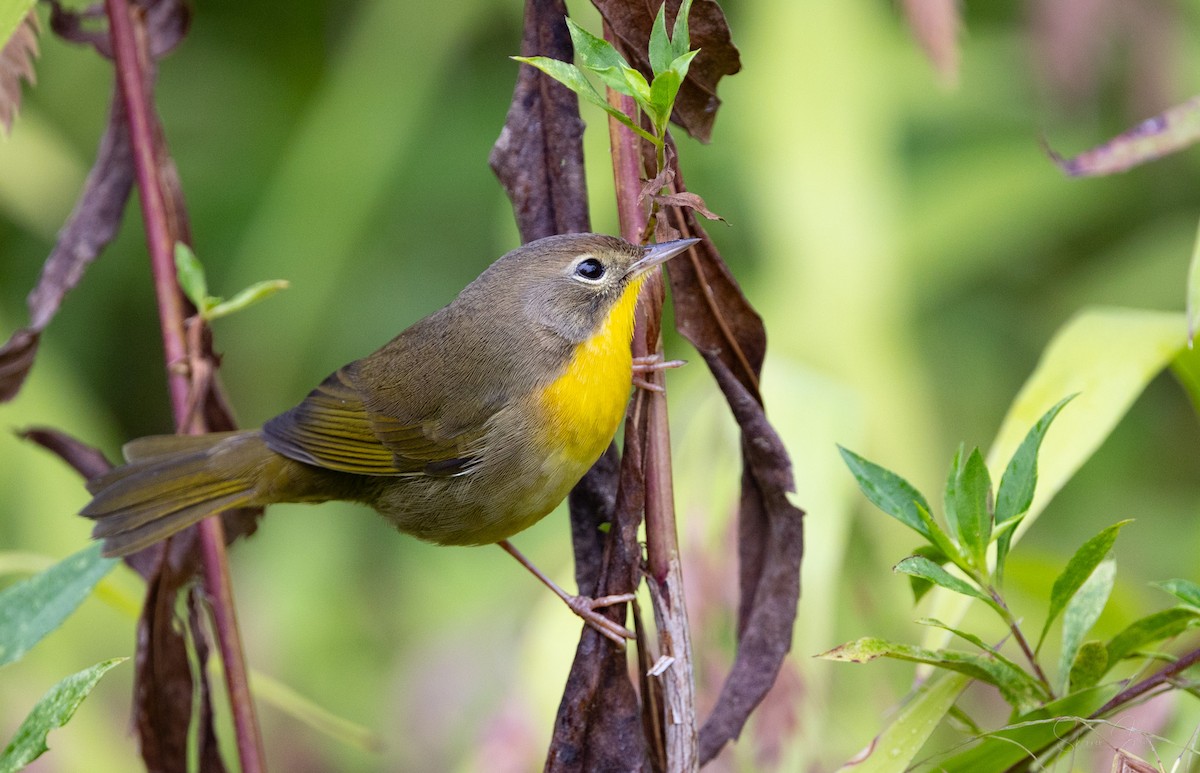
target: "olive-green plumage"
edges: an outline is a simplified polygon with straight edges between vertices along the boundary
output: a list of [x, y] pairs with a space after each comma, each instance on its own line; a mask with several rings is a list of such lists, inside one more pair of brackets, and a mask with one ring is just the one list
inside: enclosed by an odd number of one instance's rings
[[223, 509], [280, 502], [359, 501], [373, 507], [401, 531], [440, 544], [484, 544], [503, 540], [540, 519], [559, 503], [610, 441], [627, 402], [630, 382], [629, 344], [636, 295], [646, 270], [685, 249], [693, 239], [644, 248], [610, 236], [579, 234], [537, 240], [500, 258], [444, 308], [417, 322], [377, 351], [334, 372], [295, 407], [254, 430], [195, 436], [154, 436], [133, 441], [125, 447], [126, 464], [89, 483], [95, 498], [81, 513], [97, 520], [93, 536], [104, 539], [108, 555], [132, 553]]

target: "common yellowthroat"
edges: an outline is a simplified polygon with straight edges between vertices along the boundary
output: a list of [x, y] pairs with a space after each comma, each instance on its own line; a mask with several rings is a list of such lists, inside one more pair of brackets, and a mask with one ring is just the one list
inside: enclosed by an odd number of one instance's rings
[[[260, 429], [193, 436], [151, 436], [132, 441], [123, 448], [127, 463], [88, 484], [94, 497], [81, 514], [97, 520], [94, 530], [108, 556], [132, 553], [222, 510], [284, 502], [358, 501], [371, 506], [403, 533], [443, 545], [476, 545], [503, 542], [552, 511], [607, 447], [624, 415], [631, 388], [632, 366], [630, 347], [638, 294], [648, 271], [691, 246], [695, 238], [642, 247], [609, 235], [575, 234], [539, 239], [502, 256], [445, 307], [412, 325], [379, 350], [332, 373], [297, 406], [266, 422]], [[597, 616], [570, 605], [591, 624]]]

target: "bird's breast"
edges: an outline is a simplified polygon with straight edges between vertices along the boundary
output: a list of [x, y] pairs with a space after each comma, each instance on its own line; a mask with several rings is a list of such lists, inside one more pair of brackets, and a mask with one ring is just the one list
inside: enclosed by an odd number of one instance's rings
[[588, 339], [577, 345], [561, 374], [543, 390], [541, 397], [542, 425], [541, 439], [548, 456], [547, 463], [572, 467], [577, 479], [598, 459], [614, 435], [625, 413], [631, 385], [631, 361], [630, 344], [633, 332], [634, 314], [641, 282], [637, 280], [628, 287], [597, 331]]

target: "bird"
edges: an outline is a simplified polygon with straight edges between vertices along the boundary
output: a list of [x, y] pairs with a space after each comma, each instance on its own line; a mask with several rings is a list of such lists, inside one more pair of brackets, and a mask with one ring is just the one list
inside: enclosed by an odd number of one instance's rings
[[639, 292], [649, 272], [699, 241], [689, 238], [644, 247], [610, 235], [582, 233], [552, 236], [530, 242], [498, 258], [446, 306], [416, 322], [378, 350], [331, 373], [298, 404], [255, 429], [194, 435], [156, 435], [133, 440], [122, 448], [126, 463], [88, 482], [93, 497], [80, 513], [96, 522], [92, 533], [109, 557], [135, 553], [211, 515], [228, 509], [291, 502], [355, 501], [373, 508], [400, 532], [435, 544], [461, 546], [500, 544], [557, 593], [582, 620], [619, 644], [632, 633], [595, 610], [631, 598], [627, 593], [595, 600], [563, 592], [507, 541], [551, 512], [608, 447], [626, 411], [633, 383], [634, 363], [630, 347]]

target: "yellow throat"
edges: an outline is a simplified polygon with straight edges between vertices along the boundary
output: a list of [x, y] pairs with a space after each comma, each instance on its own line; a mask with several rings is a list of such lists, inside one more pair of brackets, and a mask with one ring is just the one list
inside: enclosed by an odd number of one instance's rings
[[596, 332], [577, 346], [563, 373], [545, 389], [541, 397], [544, 423], [543, 442], [565, 461], [586, 469], [598, 459], [615, 433], [624, 415], [629, 396], [632, 364], [630, 348], [634, 324], [634, 313], [645, 276], [632, 280]]

